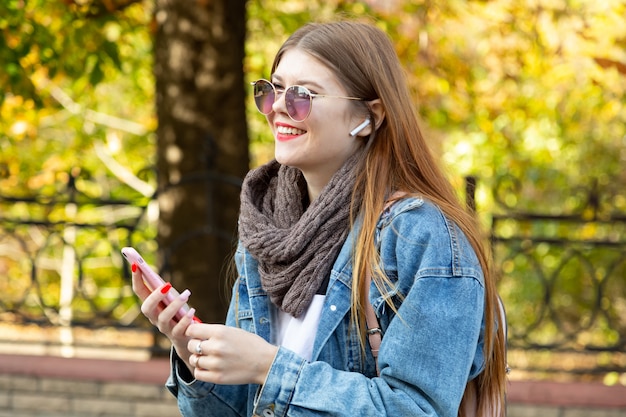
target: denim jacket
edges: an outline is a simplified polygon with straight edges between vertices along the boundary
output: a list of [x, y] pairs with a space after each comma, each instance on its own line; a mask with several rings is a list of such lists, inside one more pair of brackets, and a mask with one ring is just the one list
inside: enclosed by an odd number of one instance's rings
[[[185, 417], [218, 416], [291, 416], [430, 416], [455, 417], [467, 382], [483, 370], [483, 336], [484, 284], [482, 271], [474, 251], [464, 235], [434, 204], [418, 198], [408, 198], [399, 201], [381, 215], [376, 231], [382, 266], [394, 285], [381, 294], [375, 285], [371, 285], [369, 296], [384, 333], [378, 359], [381, 374], [377, 377], [375, 361], [368, 347], [363, 355], [357, 331], [351, 325], [350, 308], [352, 273], [351, 250], [358, 226], [351, 231], [333, 267], [311, 361], [307, 361], [285, 348], [280, 347], [263, 385], [218, 385], [190, 379], [181, 362], [173, 352], [172, 372], [166, 385], [177, 398], [181, 412]], [[235, 256], [239, 275], [235, 284], [226, 324], [240, 327], [270, 340], [272, 328], [270, 300], [262, 288], [255, 259], [240, 245]], [[390, 297], [398, 311], [397, 316], [385, 302]]]

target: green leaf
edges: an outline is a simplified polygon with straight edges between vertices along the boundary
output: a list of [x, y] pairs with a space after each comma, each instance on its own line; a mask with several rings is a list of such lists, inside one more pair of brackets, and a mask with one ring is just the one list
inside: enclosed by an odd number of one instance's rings
[[102, 62], [99, 57], [100, 56], [95, 55], [96, 57], [94, 64], [89, 76], [89, 80], [90, 84], [94, 86], [98, 84], [102, 81], [104, 77], [104, 73], [102, 69]]
[[122, 69], [122, 63], [120, 58], [117, 44], [113, 42], [108, 41], [103, 43], [102, 49], [111, 60], [117, 69], [121, 71]]

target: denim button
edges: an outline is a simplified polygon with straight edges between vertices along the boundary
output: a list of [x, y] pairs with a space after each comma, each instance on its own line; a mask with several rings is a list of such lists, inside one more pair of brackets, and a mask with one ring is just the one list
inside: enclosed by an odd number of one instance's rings
[[274, 417], [274, 414], [272, 410], [268, 409], [264, 409], [263, 412], [263, 417]]
[[335, 305], [331, 305], [330, 308], [330, 310], [334, 312], [335, 310], [336, 312], [337, 308]]

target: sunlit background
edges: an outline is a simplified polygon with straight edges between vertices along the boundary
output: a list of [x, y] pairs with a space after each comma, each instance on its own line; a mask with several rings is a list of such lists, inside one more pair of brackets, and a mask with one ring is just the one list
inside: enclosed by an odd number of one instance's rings
[[[267, 76], [275, 52], [290, 33], [307, 21], [351, 17], [369, 19], [389, 34], [405, 67], [426, 133], [463, 197], [467, 176], [476, 177], [475, 205], [493, 239], [495, 256], [502, 276], [500, 290], [509, 312], [512, 362], [519, 377], [554, 366], [551, 349], [561, 349], [560, 371], [571, 371], [569, 376], [626, 384], [626, 78], [626, 4], [625, 0], [355, 1], [310, 1], [249, 0], [245, 68], [247, 81]], [[152, 43], [153, 27], [151, 1], [139, 1], [111, 15], [87, 2], [84, 8], [61, 1], [9, 0], [0, 4], [0, 273], [0, 349], [12, 350], [16, 340], [29, 346], [44, 335], [66, 355], [98, 355], [88, 349], [77, 352], [77, 341], [90, 348], [107, 343], [119, 349], [128, 338], [110, 336], [112, 319], [126, 332], [145, 327], [127, 280], [120, 274], [122, 259], [110, 247], [123, 245], [130, 233], [138, 233], [144, 253], [154, 253], [158, 211], [150, 199], [155, 192], [156, 130]], [[248, 118], [252, 166], [272, 159], [272, 139], [263, 119], [248, 100]], [[70, 184], [80, 197], [65, 204], [47, 204]], [[137, 344], [119, 354], [143, 357], [150, 342], [136, 337]], [[120, 224], [117, 229], [84, 232], [71, 224]], [[114, 202], [76, 210], [80, 199], [91, 198]], [[72, 323], [91, 323], [92, 331], [84, 335]], [[30, 346], [32, 353], [48, 353], [51, 347]], [[43, 226], [56, 223], [53, 234]], [[601, 355], [588, 354], [599, 347]], [[81, 282], [75, 282], [79, 266]]]

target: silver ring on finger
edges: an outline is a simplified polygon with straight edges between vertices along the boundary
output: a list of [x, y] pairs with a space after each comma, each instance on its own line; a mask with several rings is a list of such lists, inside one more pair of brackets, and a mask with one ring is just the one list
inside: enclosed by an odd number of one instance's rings
[[200, 341], [196, 347], [195, 351], [197, 355], [201, 355], [203, 354], [201, 345], [202, 341]]

